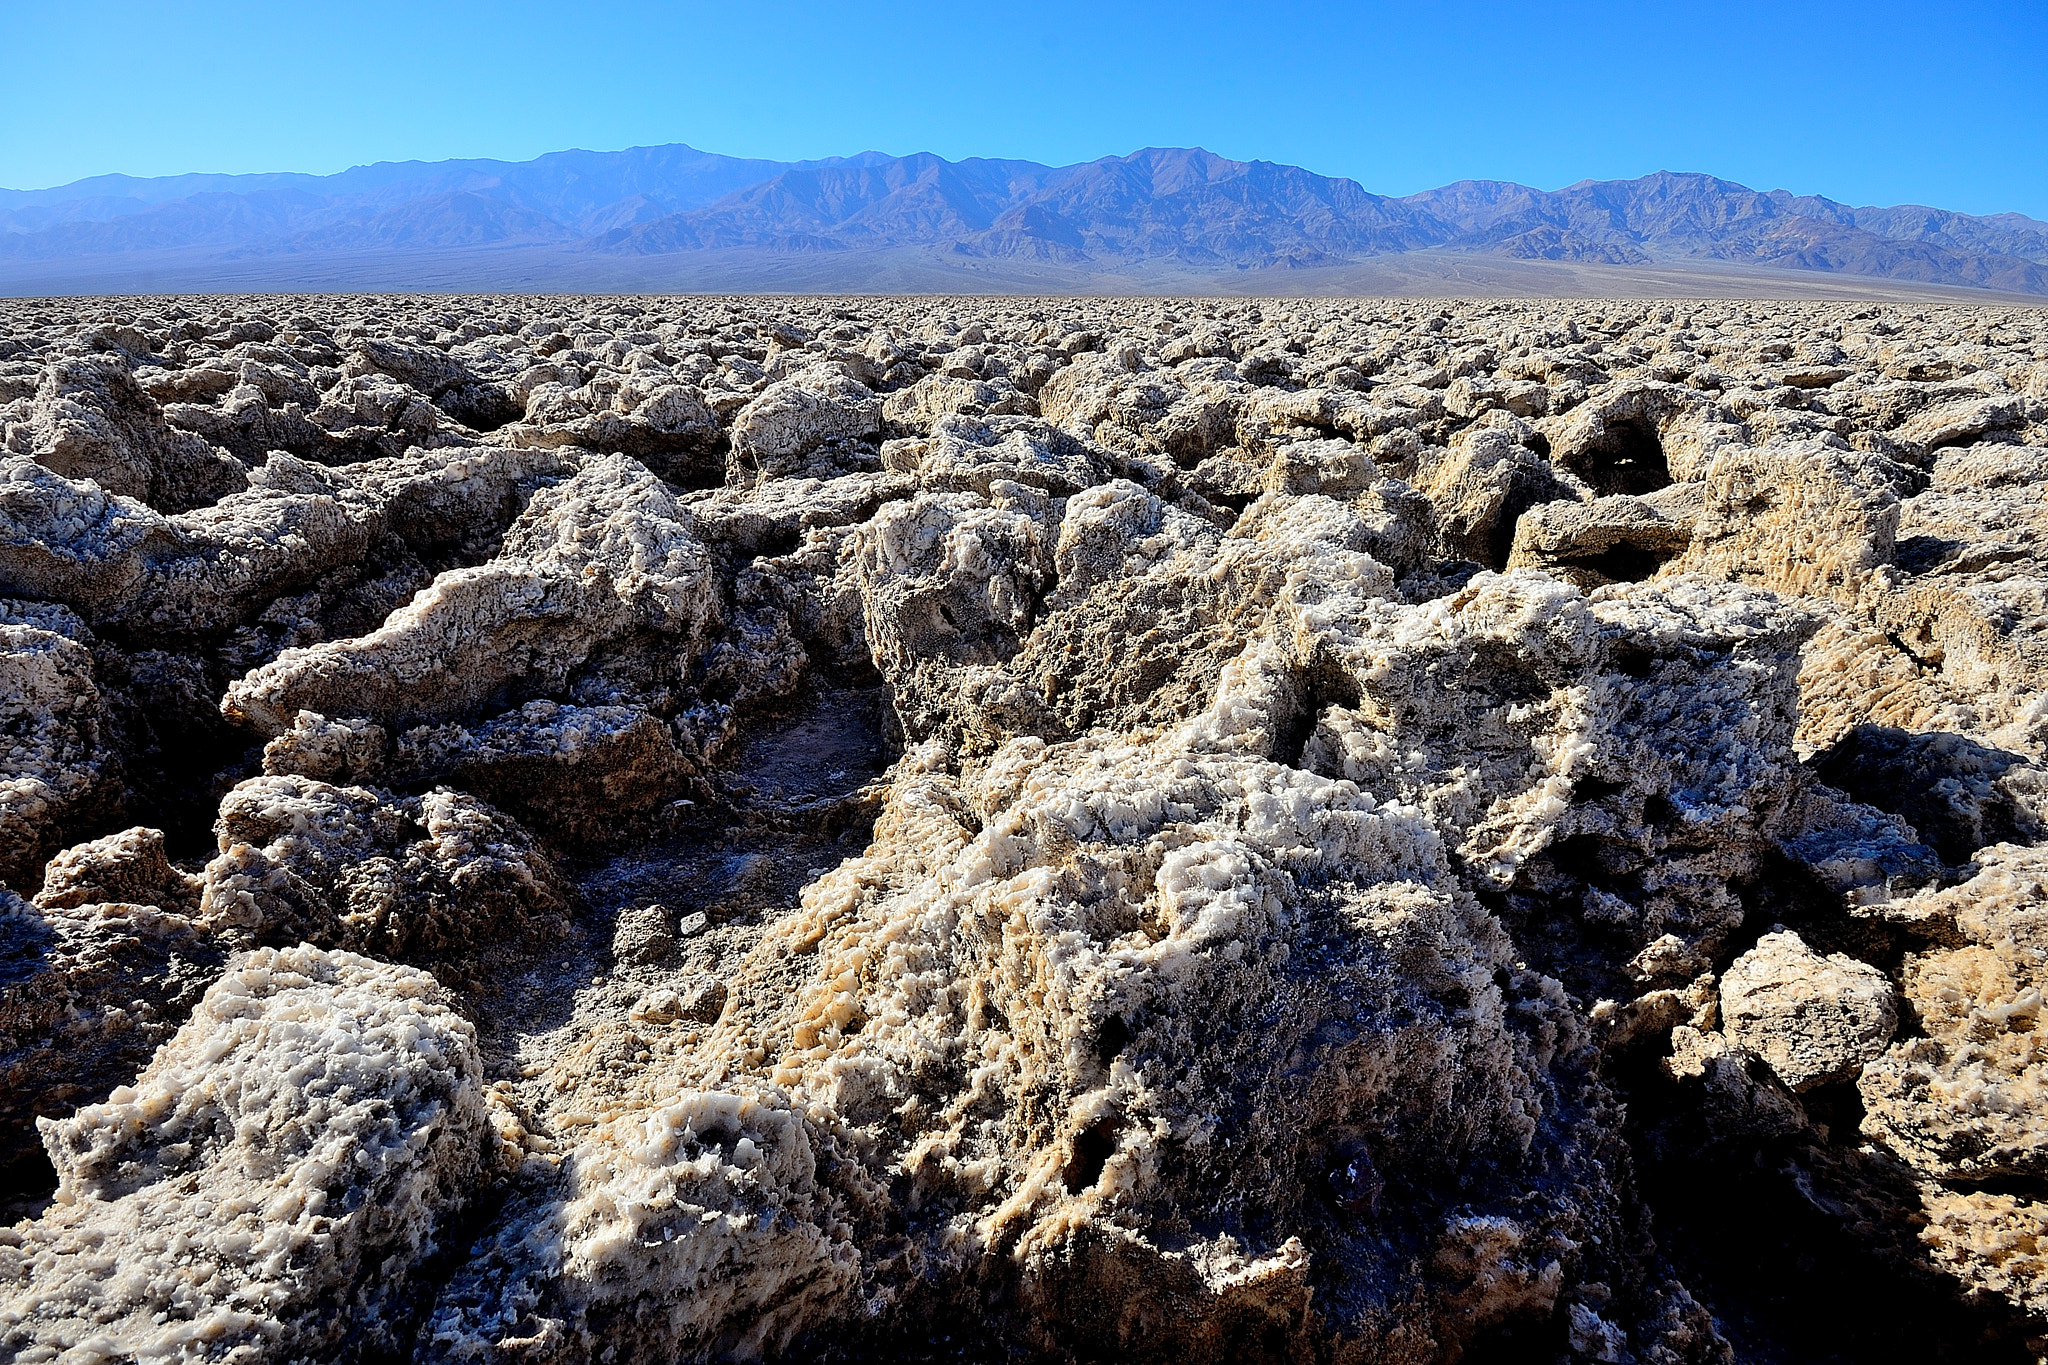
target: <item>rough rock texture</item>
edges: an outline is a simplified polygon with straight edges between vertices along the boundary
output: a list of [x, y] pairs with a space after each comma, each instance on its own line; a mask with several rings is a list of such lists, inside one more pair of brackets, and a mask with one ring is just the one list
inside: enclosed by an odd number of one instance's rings
[[198, 914], [221, 931], [264, 943], [310, 942], [400, 958], [464, 957], [501, 938], [556, 929], [568, 895], [549, 859], [526, 832], [473, 796], [438, 788], [422, 797], [400, 799], [372, 788], [342, 787], [290, 776], [254, 778], [238, 786], [222, 801], [218, 826], [219, 853], [205, 868]]
[[136, 501], [51, 475], [29, 460], [7, 464], [0, 496], [0, 586], [19, 594], [70, 604], [95, 627], [145, 638], [167, 636], [182, 643], [297, 606], [292, 599], [397, 541], [398, 548], [431, 557], [490, 551], [535, 484], [569, 471], [552, 451], [427, 452], [332, 472], [282, 453], [256, 471], [249, 488], [208, 507], [165, 518]]
[[621, 818], [644, 813], [670, 800], [695, 775], [695, 766], [676, 748], [670, 728], [646, 709], [622, 706], [581, 707], [534, 700], [471, 731], [456, 725], [419, 727], [400, 736], [389, 771], [393, 779], [410, 783], [451, 781], [509, 810], [564, 841], [597, 844], [611, 838]]
[[95, 684], [93, 661], [76, 617], [61, 608], [41, 613], [23, 612], [24, 604], [0, 603], [0, 611], [17, 623], [0, 624], [0, 732], [9, 747], [0, 761], [0, 884], [31, 890], [41, 879], [43, 862], [74, 834], [103, 822], [120, 805], [120, 758], [108, 744], [105, 703]]
[[1507, 568], [1536, 567], [1584, 589], [1651, 576], [1662, 565], [1682, 555], [1691, 542], [1691, 519], [1670, 514], [1650, 499], [1618, 493], [1586, 503], [1564, 500], [1540, 504], [1518, 519], [1506, 563]]
[[731, 427], [731, 472], [737, 478], [752, 470], [765, 479], [800, 471], [807, 457], [829, 441], [857, 439], [875, 434], [881, 425], [882, 404], [866, 387], [837, 368], [818, 366], [771, 384], [738, 413]]
[[0, 1198], [0, 1337], [17, 1356], [528, 1362], [904, 1358], [1334, 1362], [2032, 1359], [2048, 1336], [2041, 919], [2048, 824], [2048, 320], [2032, 312], [1835, 305], [1127, 301], [310, 298], [11, 305], [0, 311], [0, 671], [10, 670], [0, 771]]
[[[798, 1333], [851, 1310], [858, 1269], [829, 1190], [819, 1178], [816, 1131], [780, 1092], [749, 1087], [735, 1091], [694, 1091], [616, 1121], [574, 1151], [575, 1184], [562, 1201], [518, 1211], [444, 1291], [423, 1334], [428, 1359], [465, 1359], [539, 1348], [556, 1357], [756, 1358], [785, 1349]], [[508, 1303], [524, 1310], [516, 1323], [504, 1320]]]
[[26, 455], [68, 479], [94, 482], [110, 493], [132, 497], [169, 513], [209, 504], [243, 487], [247, 479], [241, 462], [192, 435], [169, 428], [156, 401], [139, 385], [120, 352], [64, 358], [46, 369], [26, 412], [0, 429], [0, 442], [11, 453]]
[[1892, 986], [1879, 969], [1840, 954], [1823, 957], [1811, 952], [1796, 934], [1780, 931], [1767, 934], [1730, 966], [1720, 983], [1720, 1009], [1725, 1032], [1732, 1041], [1762, 1059], [1794, 1091], [1855, 1078], [1862, 1066], [1882, 1054], [1897, 1025]]
[[1959, 887], [1925, 897], [1934, 913], [1952, 915], [1961, 945], [1914, 956], [1905, 966], [1903, 987], [1924, 1036], [1902, 1040], [1870, 1064], [1859, 1086], [1870, 1112], [1866, 1125], [1912, 1165], [1937, 1176], [1985, 1179], [2003, 1175], [2033, 1175], [2048, 1170], [2048, 1138], [2039, 1099], [2044, 1076], [2037, 1036], [2043, 1025], [2040, 1000], [2048, 949], [2041, 935], [2048, 916], [2048, 862], [2040, 850], [2001, 845], [1981, 852], [1976, 876]]
[[41, 909], [63, 909], [108, 902], [145, 905], [188, 915], [199, 907], [202, 881], [172, 866], [166, 856], [163, 831], [139, 827], [73, 847], [50, 860], [45, 869], [42, 888], [33, 901]]
[[1815, 442], [1809, 445], [1726, 450], [1708, 466], [1699, 510], [1693, 520], [1691, 543], [1675, 568], [1739, 582], [1756, 582], [1788, 595], [1854, 595], [1872, 572], [1892, 560], [1899, 512], [1896, 483], [1908, 477], [1890, 460]]
[[233, 686], [225, 708], [231, 717], [276, 734], [302, 709], [395, 721], [444, 719], [473, 708], [495, 692], [524, 686], [561, 689], [588, 663], [602, 688], [606, 669], [651, 669], [656, 677], [632, 680], [655, 688], [671, 654], [686, 655], [714, 618], [719, 605], [706, 554], [687, 517], [658, 479], [625, 456], [599, 457], [573, 478], [537, 494], [508, 532], [498, 557], [483, 567], [448, 571], [376, 631], [356, 639], [287, 652]]
[[54, 1204], [38, 1221], [0, 1233], [0, 1341], [16, 1359], [108, 1357], [233, 1360], [330, 1358], [394, 1344], [410, 1268], [436, 1249], [436, 1230], [473, 1194], [490, 1139], [472, 1027], [449, 1009], [430, 975], [345, 954], [304, 948], [259, 951], [233, 962], [178, 1033], [130, 1086], [43, 1129], [58, 1181]]
[[188, 913], [147, 904], [108, 899], [71, 904], [61, 891], [48, 905], [0, 907], [0, 936], [4, 936], [4, 958], [0, 958], [0, 1164], [13, 1165], [37, 1148], [36, 1119], [62, 1117], [126, 1084], [183, 1022], [228, 955], [225, 945]]

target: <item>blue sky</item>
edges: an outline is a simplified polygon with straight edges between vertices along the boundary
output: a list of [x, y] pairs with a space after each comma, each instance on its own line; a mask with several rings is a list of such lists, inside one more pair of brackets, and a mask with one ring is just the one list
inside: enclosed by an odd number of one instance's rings
[[1228, 156], [1291, 162], [1398, 195], [1461, 178], [1510, 179], [1545, 187], [1673, 168], [1860, 203], [1920, 202], [1977, 213], [2015, 210], [2048, 219], [2048, 0], [1955, 0], [1942, 4], [1226, 4], [1004, 3], [804, 5], [741, 0], [717, 4], [230, 3], [82, 4], [0, 0], [0, 187], [35, 188], [103, 172], [336, 170], [367, 161], [479, 156], [522, 159], [547, 151], [680, 141], [729, 154], [794, 159], [869, 150], [1019, 157], [1059, 164], [1156, 145], [1200, 145]]

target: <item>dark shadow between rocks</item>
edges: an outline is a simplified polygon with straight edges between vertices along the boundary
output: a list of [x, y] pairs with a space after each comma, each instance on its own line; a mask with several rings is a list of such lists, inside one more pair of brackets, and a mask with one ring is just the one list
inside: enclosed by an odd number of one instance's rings
[[1830, 748], [1814, 755], [1808, 764], [1821, 780], [1859, 801], [1904, 818], [1949, 864], [1965, 864], [1978, 849], [2001, 842], [2029, 842], [2042, 832], [2036, 806], [2048, 787], [2048, 780], [2022, 756], [1946, 732], [1910, 732], [1893, 727], [1868, 723], [1855, 726]]
[[659, 903], [680, 916], [703, 910], [713, 925], [752, 918], [773, 907], [794, 905], [799, 890], [823, 870], [864, 849], [877, 807], [866, 791], [896, 757], [888, 689], [878, 681], [838, 680], [812, 667], [798, 690], [779, 707], [749, 720], [710, 779], [710, 801], [682, 798], [657, 814], [645, 842], [600, 862], [592, 862], [576, 877], [593, 907]]
[[1665, 552], [1646, 544], [1621, 541], [1600, 552], [1563, 558], [1556, 562], [1553, 571], [1563, 570], [1559, 575], [1573, 581], [1590, 580], [1595, 584], [1646, 581], [1681, 551]]
[[54, 1167], [46, 1153], [38, 1148], [0, 1167], [0, 1226], [38, 1217], [52, 1202], [58, 1182]]
[[1609, 420], [1604, 438], [1597, 444], [1558, 458], [1557, 463], [1583, 479], [1599, 495], [1621, 494], [1642, 495], [1667, 487], [1673, 482], [1660, 435], [1648, 421], [1640, 418]]
[[1882, 1156], [1860, 1153], [1854, 1086], [1835, 1086], [1802, 1098], [1817, 1128], [1805, 1138], [1729, 1143], [1702, 1153], [1691, 1139], [1705, 1124], [1646, 1051], [1614, 1070], [1627, 1103], [1631, 1143], [1637, 1154], [1640, 1193], [1652, 1212], [1656, 1242], [1688, 1289], [1710, 1310], [1741, 1365], [2021, 1365], [2035, 1359], [2026, 1346], [2026, 1325], [2015, 1315], [1966, 1298], [1919, 1254], [1910, 1228], [1869, 1222], [1878, 1200], [1913, 1207], [1911, 1179]]
[[1308, 744], [1323, 713], [1331, 706], [1354, 708], [1360, 704], [1361, 696], [1357, 681], [1335, 660], [1318, 660], [1315, 665], [1298, 671], [1289, 681], [1294, 685], [1284, 703], [1286, 709], [1275, 718], [1273, 761], [1297, 768], [1302, 766]]

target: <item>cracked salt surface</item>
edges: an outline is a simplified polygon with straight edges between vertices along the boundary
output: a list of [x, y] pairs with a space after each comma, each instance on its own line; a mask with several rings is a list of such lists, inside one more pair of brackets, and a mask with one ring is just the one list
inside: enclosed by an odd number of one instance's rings
[[2026, 1359], [2048, 1332], [2041, 1062], [2048, 902], [2048, 316], [2037, 310], [1856, 304], [388, 298], [0, 302], [0, 881], [0, 1153], [12, 1226], [0, 1232], [0, 1348], [17, 1359], [1083, 1358], [1453, 1360]]

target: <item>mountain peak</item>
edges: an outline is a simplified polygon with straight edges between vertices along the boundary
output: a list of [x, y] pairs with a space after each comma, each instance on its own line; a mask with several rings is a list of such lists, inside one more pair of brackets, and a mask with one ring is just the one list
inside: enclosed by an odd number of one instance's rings
[[1058, 260], [1091, 270], [1120, 270], [1159, 262], [1199, 273], [1343, 262], [1419, 250], [1622, 266], [1700, 262], [2048, 293], [2048, 225], [2014, 213], [1978, 218], [1915, 205], [1865, 209], [1781, 190], [1760, 192], [1704, 172], [1660, 170], [1631, 180], [1582, 180], [1550, 192], [1506, 181], [1466, 180], [1395, 199], [1282, 162], [1233, 160], [1200, 147], [1153, 146], [1058, 168], [1030, 161], [874, 152], [797, 162], [731, 158], [676, 142], [609, 153], [570, 148], [523, 161], [378, 162], [331, 175], [101, 176], [44, 191], [0, 191], [0, 280], [65, 265], [91, 275], [175, 259], [203, 275], [208, 261], [262, 257], [287, 276], [292, 262], [343, 252], [402, 263], [425, 251], [459, 275], [463, 253], [520, 245], [591, 265], [616, 256], [688, 258], [706, 250], [772, 256], [928, 249], [967, 259]]

